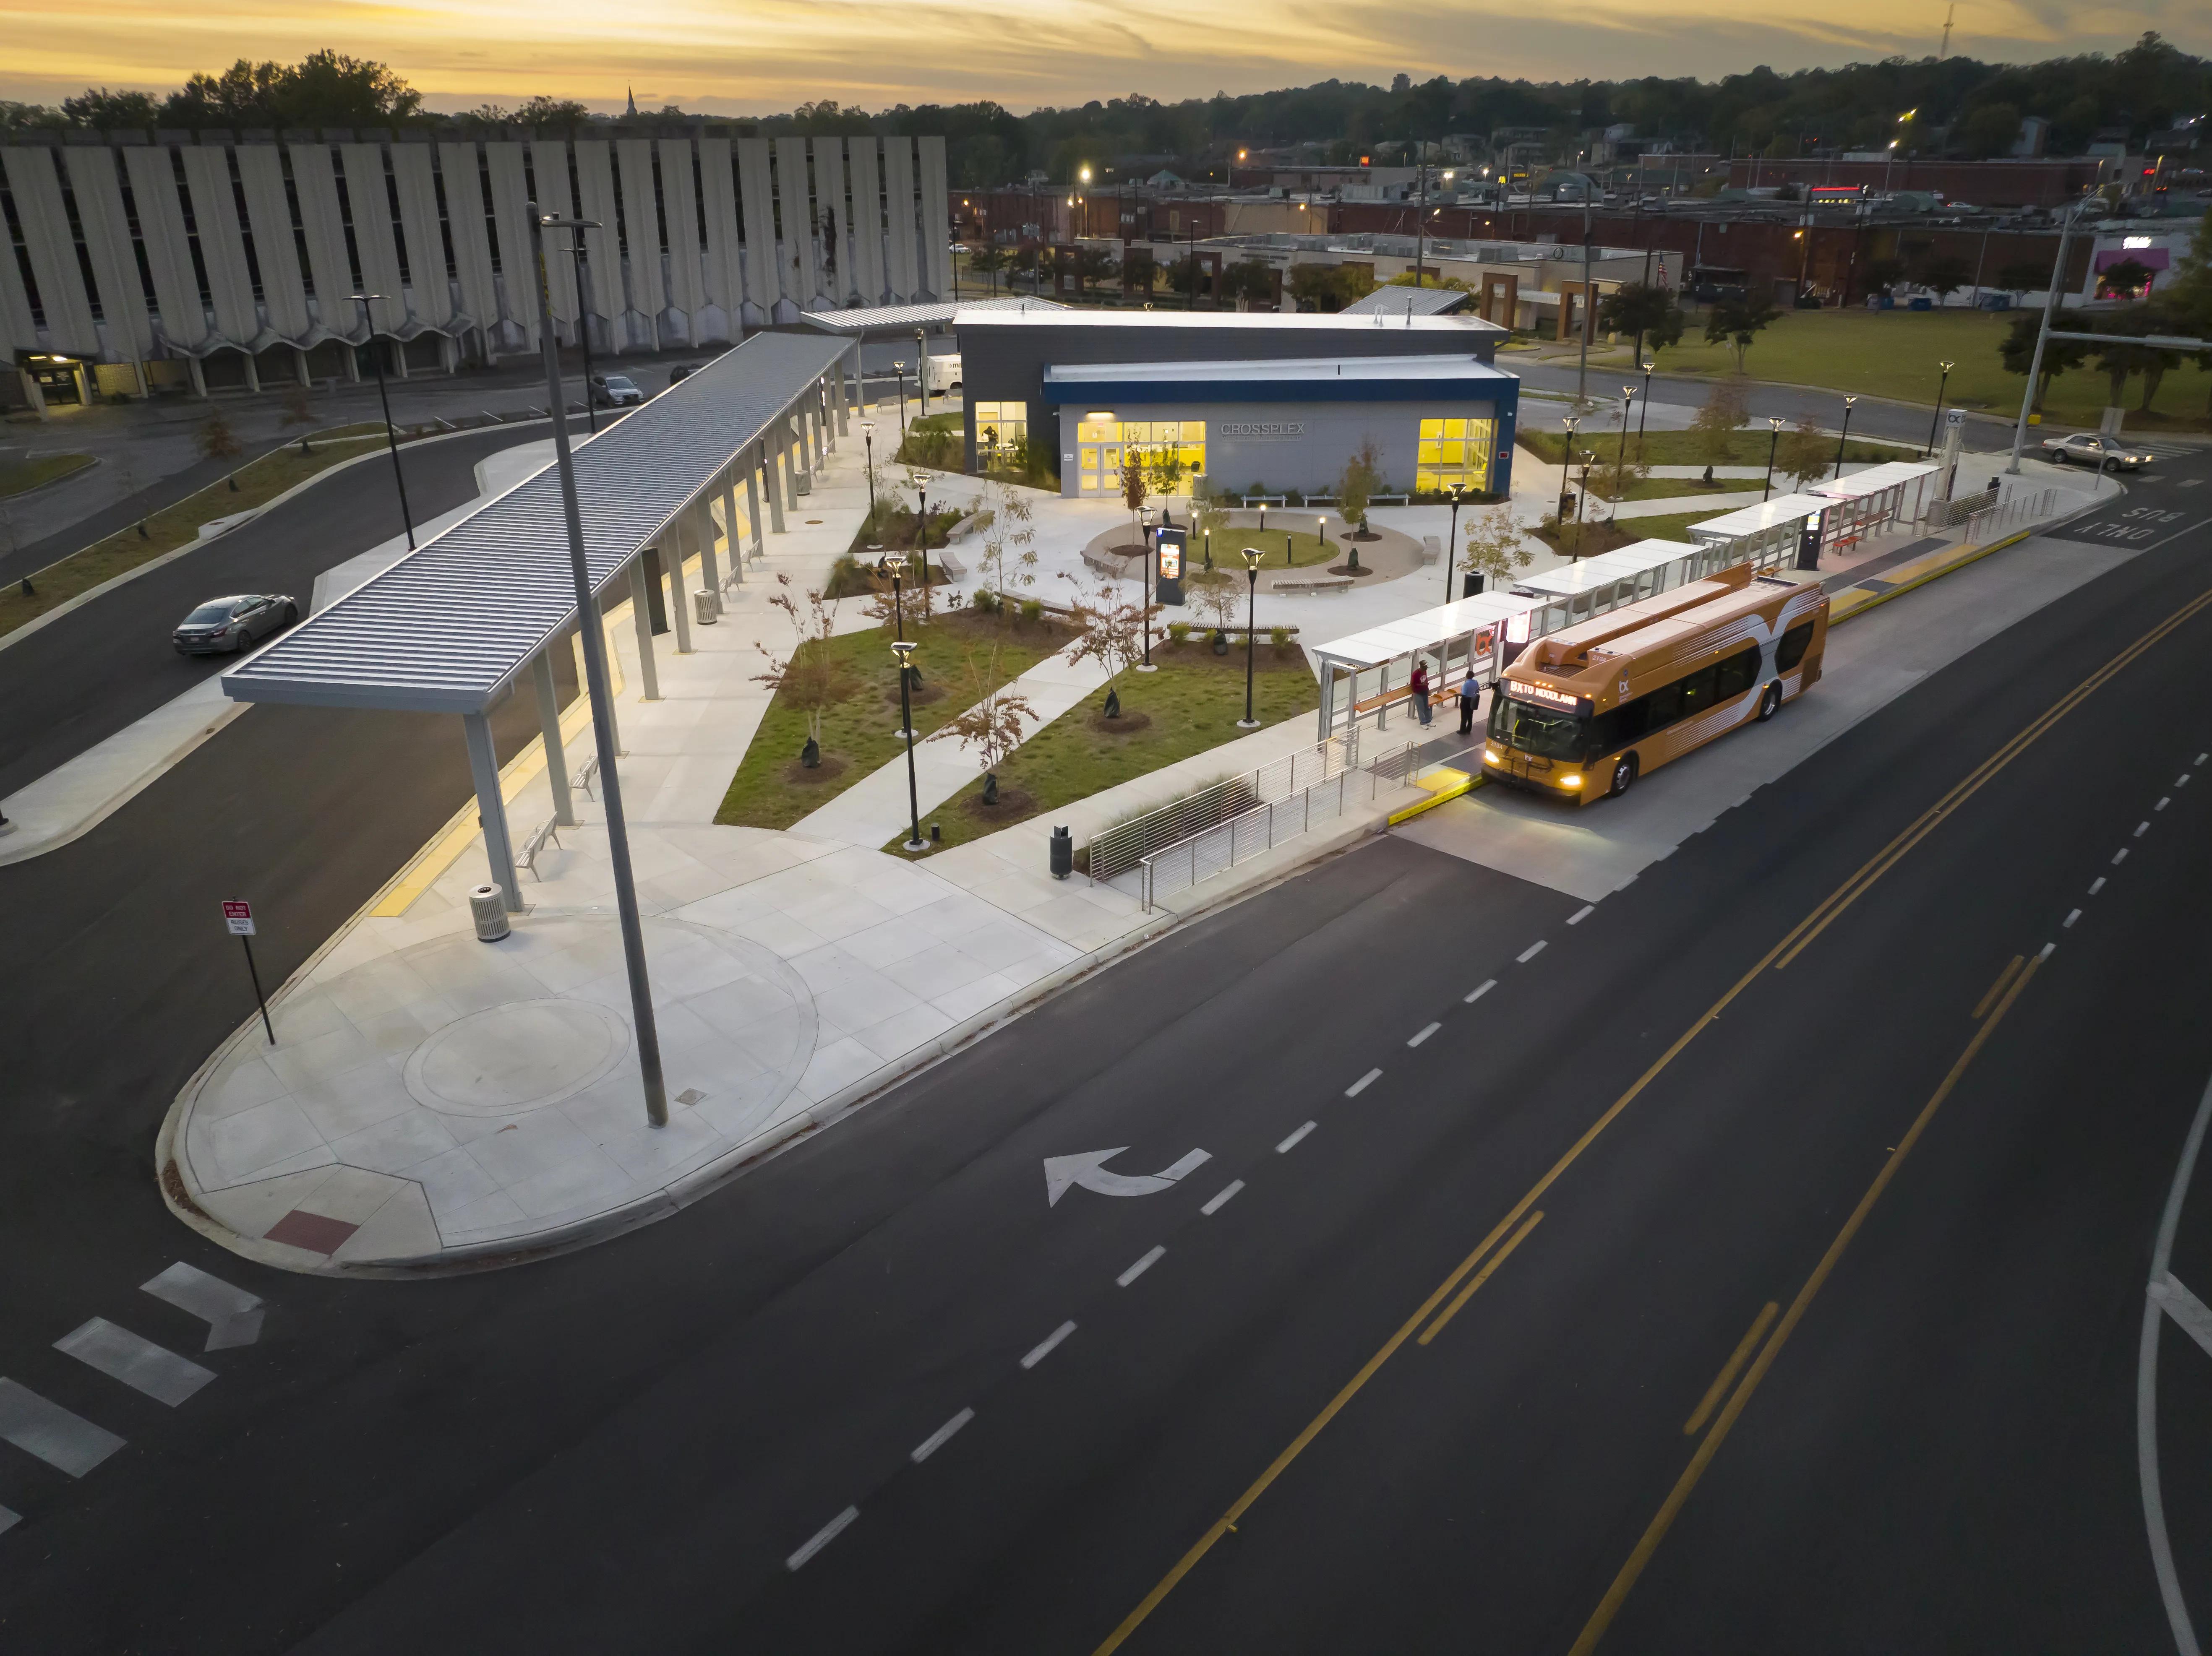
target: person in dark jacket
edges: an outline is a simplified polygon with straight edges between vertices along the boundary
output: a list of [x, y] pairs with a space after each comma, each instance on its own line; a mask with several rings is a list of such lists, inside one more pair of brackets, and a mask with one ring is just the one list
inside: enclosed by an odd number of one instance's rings
[[1480, 695], [1480, 686], [1471, 666], [1460, 687], [1458, 695], [1460, 714], [1459, 734], [1471, 735]]

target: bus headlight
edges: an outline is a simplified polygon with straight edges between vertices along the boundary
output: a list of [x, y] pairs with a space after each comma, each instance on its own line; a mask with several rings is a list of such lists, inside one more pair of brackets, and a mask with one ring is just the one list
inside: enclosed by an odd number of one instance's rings
[[1484, 761], [1488, 764], [1496, 765], [1502, 762], [1499, 752], [1493, 747], [1486, 746], [1484, 752]]
[[1559, 778], [1559, 786], [1569, 790], [1578, 790], [1583, 786], [1583, 778], [1579, 774], [1571, 773]]

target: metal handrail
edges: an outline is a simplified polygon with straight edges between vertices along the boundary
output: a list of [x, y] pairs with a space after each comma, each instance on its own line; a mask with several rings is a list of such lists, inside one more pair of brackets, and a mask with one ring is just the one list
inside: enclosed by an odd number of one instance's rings
[[1089, 876], [1094, 885], [1136, 866], [1147, 853], [1175, 845], [1253, 808], [1290, 796], [1299, 789], [1358, 764], [1356, 741], [1339, 736], [1285, 755], [1243, 775], [1228, 778], [1127, 822], [1099, 831], [1089, 842]]

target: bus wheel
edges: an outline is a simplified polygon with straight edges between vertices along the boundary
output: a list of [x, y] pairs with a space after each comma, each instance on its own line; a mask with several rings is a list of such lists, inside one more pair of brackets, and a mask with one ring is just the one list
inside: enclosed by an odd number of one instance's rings
[[1778, 681], [1769, 684], [1763, 695], [1756, 713], [1757, 722], [1765, 722], [1772, 718], [1782, 704], [1783, 697], [1782, 687]]
[[1636, 779], [1638, 768], [1634, 755], [1625, 755], [1616, 761], [1607, 792], [1610, 797], [1620, 797], [1627, 792]]

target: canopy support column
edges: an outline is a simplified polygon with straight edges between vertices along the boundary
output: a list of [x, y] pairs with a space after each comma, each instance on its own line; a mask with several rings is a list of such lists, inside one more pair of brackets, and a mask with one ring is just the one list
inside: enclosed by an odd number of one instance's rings
[[484, 713], [463, 714], [465, 737], [478, 803], [478, 811], [492, 881], [501, 888], [505, 907], [511, 913], [523, 909], [515, 871], [494, 741]]
[[702, 501], [692, 521], [691, 532], [697, 537], [700, 549], [702, 586], [708, 593], [715, 595], [718, 604], [720, 585], [715, 550], [716, 537], [710, 498]]
[[[756, 555], [764, 555], [764, 534], [769, 528], [781, 534], [785, 529], [783, 513], [769, 449], [765, 440], [756, 446], [758, 464], [748, 472], [748, 495], [752, 512]], [[762, 515], [760, 497], [756, 485], [764, 486], [769, 508], [765, 520]]]
[[630, 564], [629, 580], [634, 619], [640, 658], [641, 700], [650, 702], [661, 700], [653, 647], [648, 586], [644, 559], [641, 555]]
[[836, 414], [838, 434], [842, 437], [849, 434], [848, 425], [850, 398], [847, 384], [845, 361], [842, 356], [832, 371], [834, 376]]
[[549, 647], [538, 654], [532, 664], [556, 822], [561, 826], [574, 826], [575, 820], [562, 731], [558, 698]]
[[739, 519], [733, 470], [726, 476], [724, 482], [724, 520], [726, 531], [726, 547], [732, 580], [740, 586], [744, 585], [745, 553], [738, 526]]
[[671, 524], [661, 553], [660, 561], [666, 572], [678, 655], [694, 653], [687, 611], [684, 570], [684, 537], [683, 519], [679, 518]]

